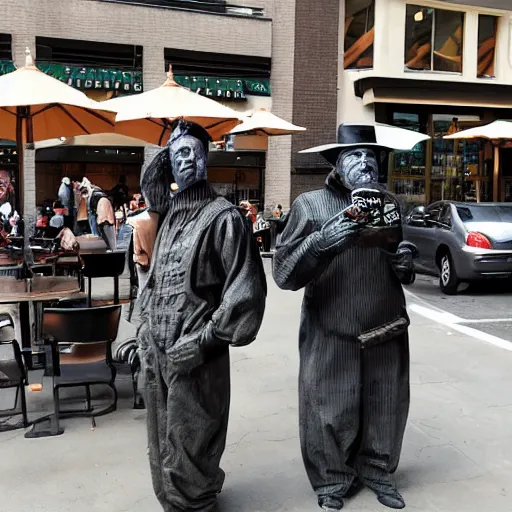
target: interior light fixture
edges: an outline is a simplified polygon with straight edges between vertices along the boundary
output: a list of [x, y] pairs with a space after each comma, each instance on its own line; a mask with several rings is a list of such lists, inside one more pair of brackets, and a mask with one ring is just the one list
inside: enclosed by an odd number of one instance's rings
[[424, 17], [423, 10], [419, 10], [421, 11], [416, 12], [414, 16], [414, 19], [416, 22], [420, 22], [424, 20]]

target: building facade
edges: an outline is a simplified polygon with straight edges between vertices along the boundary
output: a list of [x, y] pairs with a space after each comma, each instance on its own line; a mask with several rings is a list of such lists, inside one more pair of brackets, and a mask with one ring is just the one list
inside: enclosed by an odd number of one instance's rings
[[[416, 147], [413, 152], [393, 155], [388, 162], [389, 187], [411, 204], [428, 203], [438, 199], [512, 200], [512, 150], [501, 148], [501, 173], [494, 175], [492, 143], [444, 141], [444, 134], [501, 118], [512, 118], [512, 54], [510, 50], [512, 5], [506, 0], [321, 0], [232, 0], [236, 5], [220, 0], [0, 0], [4, 12], [0, 20], [0, 74], [24, 65], [25, 47], [30, 48], [40, 69], [64, 80], [98, 100], [161, 86], [171, 63], [178, 82], [241, 111], [257, 108], [271, 108], [274, 113], [309, 130], [293, 136], [276, 137], [252, 150], [235, 143], [236, 151], [213, 151], [210, 159], [211, 179], [231, 200], [249, 199], [258, 203], [261, 209], [280, 203], [286, 210], [299, 193], [321, 187], [330, 168], [319, 156], [298, 154], [303, 149], [335, 140], [338, 123], [356, 121], [385, 122], [429, 133], [433, 139]], [[45, 198], [50, 199], [62, 175], [89, 175], [101, 186], [112, 187], [121, 173], [126, 175], [131, 188], [137, 187], [141, 164], [152, 156], [150, 148], [61, 148], [40, 150], [28, 153], [24, 163], [23, 211], [29, 216]], [[11, 149], [4, 149], [2, 156], [10, 169], [15, 167]]]
[[456, 142], [444, 140], [443, 135], [498, 119], [510, 119], [512, 115], [512, 54], [510, 50], [512, 5], [508, 0], [326, 0], [314, 3], [296, 0], [293, 7], [295, 32], [292, 116], [294, 122], [308, 127], [308, 132], [293, 137], [291, 161], [291, 200], [304, 191], [321, 187], [329, 168], [316, 156], [296, 154], [300, 149], [336, 140], [336, 126], [342, 122], [382, 122], [428, 133], [433, 139], [420, 145], [411, 152], [392, 155], [388, 163], [388, 186], [410, 204], [428, 203], [440, 199], [455, 199], [471, 201], [512, 200], [511, 149], [501, 148], [501, 169], [499, 175], [493, 174], [493, 145], [482, 141]]
[[[271, 69], [280, 65], [272, 60], [273, 0], [234, 0], [234, 4], [221, 0], [0, 0], [3, 8], [0, 20], [0, 74], [24, 65], [26, 48], [30, 49], [40, 69], [80, 89], [93, 99], [102, 100], [121, 94], [132, 94], [158, 87], [165, 81], [168, 65], [172, 64], [176, 80], [195, 91], [223, 102], [236, 110], [243, 111], [255, 108], [272, 108]], [[101, 186], [107, 188], [115, 184], [120, 174], [126, 175], [131, 189], [137, 187], [142, 162], [151, 156], [151, 151], [139, 147], [125, 148], [95, 148], [56, 147], [26, 152], [23, 175], [16, 178], [24, 184], [21, 208], [26, 216], [32, 216], [44, 199], [54, 199], [62, 175], [78, 178], [88, 175]], [[286, 177], [279, 168], [281, 159], [273, 155], [281, 151], [278, 146], [265, 151], [222, 152], [211, 156], [211, 180], [228, 195], [235, 188], [237, 199], [244, 198], [264, 203], [264, 194], [287, 203], [290, 185], [289, 167]], [[281, 94], [279, 80], [276, 85], [277, 97]]]

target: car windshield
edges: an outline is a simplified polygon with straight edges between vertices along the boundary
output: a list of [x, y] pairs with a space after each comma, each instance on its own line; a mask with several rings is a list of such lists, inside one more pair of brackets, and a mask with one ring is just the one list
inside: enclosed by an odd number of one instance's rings
[[491, 222], [508, 223], [512, 223], [512, 205], [483, 205], [475, 206], [465, 205], [463, 206], [456, 206], [457, 211], [459, 216], [463, 222], [471, 222], [486, 223]]

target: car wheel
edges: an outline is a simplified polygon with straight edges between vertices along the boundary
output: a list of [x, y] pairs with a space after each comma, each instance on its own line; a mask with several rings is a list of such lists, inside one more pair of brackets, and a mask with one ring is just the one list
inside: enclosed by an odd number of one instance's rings
[[448, 295], [456, 295], [460, 282], [456, 274], [455, 268], [452, 261], [451, 255], [448, 252], [441, 257], [440, 268], [440, 288], [442, 292]]

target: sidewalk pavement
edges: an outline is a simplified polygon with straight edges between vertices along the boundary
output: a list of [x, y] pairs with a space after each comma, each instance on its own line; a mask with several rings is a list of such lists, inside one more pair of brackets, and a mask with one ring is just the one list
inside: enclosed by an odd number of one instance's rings
[[[447, 332], [447, 328], [412, 314], [411, 339], [411, 409], [401, 463], [395, 477], [409, 510], [455, 512], [510, 512], [512, 505], [512, 353], [459, 334]], [[222, 465], [226, 472], [226, 483], [220, 499], [222, 512], [314, 511], [318, 509], [303, 468], [298, 437], [297, 406], [298, 335], [301, 293], [280, 292], [269, 275], [269, 294], [265, 319], [258, 339], [251, 346], [232, 350], [232, 402], [228, 443]], [[96, 430], [92, 431], [88, 419], [80, 418], [63, 421], [66, 431], [62, 437], [26, 441], [21, 431], [0, 434], [0, 512], [161, 512], [152, 490], [147, 462], [144, 411], [132, 411], [129, 378], [122, 375], [119, 383], [121, 399], [117, 412], [98, 419]], [[346, 503], [346, 511], [384, 511], [370, 491], [364, 491]], [[30, 393], [30, 410], [41, 409], [42, 394]]]

